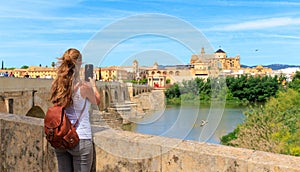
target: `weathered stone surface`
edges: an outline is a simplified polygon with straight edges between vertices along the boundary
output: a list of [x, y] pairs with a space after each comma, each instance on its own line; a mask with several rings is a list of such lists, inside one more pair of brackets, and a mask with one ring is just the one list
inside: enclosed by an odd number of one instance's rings
[[161, 159], [160, 154], [161, 150], [159, 145], [157, 145], [146, 141], [153, 136], [137, 134], [129, 132], [119, 131], [111, 129], [108, 129], [101, 132], [94, 134], [94, 140], [97, 157], [96, 162], [97, 171], [129, 171], [127, 172], [136, 171], [160, 171], [161, 163]]
[[212, 144], [202, 143], [191, 141], [183, 141], [175, 147], [173, 146], [171, 149], [167, 146], [162, 148], [162, 150], [167, 149], [162, 156], [162, 171], [186, 171], [187, 168], [191, 171], [202, 171], [206, 172], [225, 171], [240, 171], [242, 172], [247, 171], [247, 158], [249, 158], [251, 151], [249, 150], [240, 150], [236, 151], [232, 150], [228, 147], [217, 145]]
[[165, 108], [165, 100], [164, 91], [162, 90], [152, 90], [151, 92], [143, 93], [140, 94], [134, 97], [132, 97], [132, 101], [138, 105], [135, 108], [135, 110], [139, 113], [145, 112], [152, 111]]
[[39, 124], [43, 120], [33, 119], [29, 119], [14, 115], [9, 116], [10, 119], [2, 123], [1, 128], [1, 144], [2, 150], [1, 157], [6, 161], [2, 161], [1, 166], [2, 171], [42, 171], [43, 159], [43, 151], [42, 153], [43, 145], [43, 140], [41, 140], [43, 134]]
[[[164, 172], [183, 171], [194, 172], [192, 171], [211, 172], [300, 172], [300, 157], [296, 157], [238, 148], [229, 147], [220, 145], [196, 142], [156, 136], [140, 134], [112, 129], [106, 127], [92, 126], [95, 152], [93, 171], [113, 171], [127, 172], [138, 171], [159, 171]], [[43, 127], [43, 119], [0, 113], [0, 148], [1, 152], [0, 157], [0, 172], [15, 171], [57, 171], [57, 162], [52, 148], [45, 139]]]
[[248, 162], [248, 171], [254, 171], [252, 172], [261, 171], [271, 171], [290, 172], [299, 172], [300, 170], [300, 157], [295, 157], [284, 155], [270, 153], [259, 151], [255, 151], [252, 155]]
[[47, 141], [45, 137], [45, 134], [42, 139], [43, 141], [43, 172], [50, 172], [57, 171], [58, 167], [57, 166], [57, 160], [55, 156], [54, 148], [51, 147], [51, 146]]
[[34, 118], [16, 115], [8, 114], [0, 114], [0, 118], [1, 120], [0, 124], [1, 148], [1, 159], [0, 164], [1, 166], [0, 171], [46, 171], [55, 171], [57, 167], [56, 165], [57, 163], [54, 157], [54, 152], [50, 145], [49, 146], [46, 140], [45, 140], [43, 128], [43, 119]]
[[3, 155], [4, 151], [2, 147], [2, 127], [4, 124], [2, 123], [6, 122], [0, 117], [0, 171], [4, 170], [2, 168], [2, 163], [4, 162], [4, 158], [2, 158], [2, 153]]

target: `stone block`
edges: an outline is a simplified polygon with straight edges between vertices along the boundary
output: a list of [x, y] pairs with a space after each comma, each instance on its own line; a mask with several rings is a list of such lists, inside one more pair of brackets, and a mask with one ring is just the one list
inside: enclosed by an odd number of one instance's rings
[[50, 146], [46, 140], [44, 135], [43, 124], [43, 119], [22, 116], [10, 114], [0, 114], [0, 138], [1, 142], [0, 147], [1, 152], [0, 159], [0, 172], [13, 171], [39, 171], [48, 172], [57, 171], [57, 163], [56, 159], [54, 155], [54, 149]]
[[2, 166], [3, 161], [4, 163], [4, 159], [2, 157], [3, 152], [4, 154], [4, 150], [2, 148], [2, 139], [3, 141], [2, 136], [2, 128], [4, 121], [1, 117], [2, 114], [0, 114], [0, 171], [3, 171]]
[[96, 159], [96, 163], [97, 171], [120, 171], [124, 172], [139, 171], [160, 171], [161, 165], [161, 147], [155, 143], [148, 140], [154, 136], [133, 133], [129, 132], [119, 131], [111, 129], [107, 129], [102, 131], [101, 131], [94, 134], [95, 151], [97, 155]]
[[33, 118], [28, 118], [20, 116], [12, 115], [6, 115], [6, 120], [1, 125], [1, 157], [3, 161], [1, 161], [1, 171], [42, 171], [43, 163], [43, 151], [42, 153], [43, 145], [43, 139], [42, 141], [43, 134], [40, 123], [42, 122], [42, 120]]
[[300, 157], [297, 157], [285, 155], [271, 153], [260, 151], [255, 151], [252, 155], [248, 162], [248, 171], [255, 172], [262, 172], [266, 171], [271, 172], [300, 172]]
[[[251, 156], [251, 151], [242, 149], [234, 151], [228, 147], [217, 145], [212, 144], [202, 143], [191, 141], [183, 141], [177, 145], [176, 147], [174, 143], [172, 148], [166, 145], [162, 147], [162, 151], [165, 152], [162, 156], [162, 171], [166, 172], [181, 171], [199, 171], [203, 172], [230, 171], [242, 172], [247, 171], [247, 159]], [[175, 143], [179, 141], [174, 140]]]

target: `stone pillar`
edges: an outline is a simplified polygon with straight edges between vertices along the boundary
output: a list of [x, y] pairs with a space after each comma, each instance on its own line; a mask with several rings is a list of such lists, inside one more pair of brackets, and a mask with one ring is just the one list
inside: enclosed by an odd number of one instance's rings
[[129, 96], [130, 99], [132, 99], [133, 95], [133, 90], [134, 92], [133, 88], [133, 84], [131, 83], [126, 83], [127, 85]]

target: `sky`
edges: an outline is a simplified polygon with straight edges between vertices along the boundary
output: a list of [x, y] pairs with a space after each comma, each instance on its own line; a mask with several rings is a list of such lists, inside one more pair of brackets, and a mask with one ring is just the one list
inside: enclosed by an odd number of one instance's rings
[[[204, 45], [207, 53], [218, 50], [220, 48], [226, 52], [228, 57], [234, 57], [239, 55], [241, 64], [251, 66], [258, 65], [281, 64], [300, 65], [300, 55], [299, 51], [300, 45], [300, 1], [296, 0], [283, 1], [279, 0], [190, 0], [139, 0], [21, 0], [1, 1], [0, 12], [0, 60], [4, 62], [4, 67], [20, 67], [24, 65], [33, 66], [49, 66], [69, 48], [76, 48], [83, 52], [84, 63], [92, 63], [98, 66], [130, 65], [134, 59], [138, 60], [140, 65], [152, 65], [156, 62], [163, 65], [174, 64], [188, 64], [192, 54], [199, 53]], [[148, 20], [147, 16], [155, 17], [156, 21]], [[98, 50], [90, 54], [91, 47]]]

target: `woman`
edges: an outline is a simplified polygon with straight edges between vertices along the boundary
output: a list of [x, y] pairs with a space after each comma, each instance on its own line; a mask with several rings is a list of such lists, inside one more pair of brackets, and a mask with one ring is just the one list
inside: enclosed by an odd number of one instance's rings
[[55, 149], [56, 156], [58, 161], [58, 168], [59, 172], [73, 172], [71, 171], [89, 172], [91, 168], [93, 159], [93, 149], [91, 128], [89, 120], [89, 115], [88, 111], [91, 104], [100, 104], [100, 96], [95, 84], [95, 80], [90, 78], [89, 82], [85, 82], [80, 80], [79, 74], [82, 61], [82, 57], [80, 52], [76, 49], [71, 48], [66, 51], [61, 58], [58, 58], [60, 66], [58, 67], [56, 79], [53, 81], [51, 91], [51, 102], [65, 107], [66, 113], [68, 117], [72, 124], [74, 124], [82, 112], [82, 114], [76, 129], [80, 140], [78, 145], [71, 149], [63, 150]]

